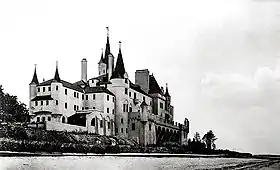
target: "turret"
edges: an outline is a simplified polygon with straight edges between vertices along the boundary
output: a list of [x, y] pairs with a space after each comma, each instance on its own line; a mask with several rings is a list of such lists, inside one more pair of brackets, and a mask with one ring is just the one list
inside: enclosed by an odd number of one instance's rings
[[81, 80], [84, 80], [82, 81], [87, 82], [87, 62], [86, 58], [83, 58], [81, 62]]
[[54, 79], [54, 81], [59, 82], [61, 81], [58, 70], [58, 62], [56, 62], [56, 69]]
[[109, 54], [108, 59], [108, 80], [109, 82], [111, 77], [112, 77], [114, 66], [114, 56], [111, 54]]
[[[120, 79], [124, 79], [125, 77], [126, 72], [124, 66], [123, 58], [122, 57], [121, 46], [120, 44], [119, 51], [117, 59], [115, 68], [113, 73], [111, 79], [119, 78]], [[121, 42], [118, 43], [121, 44]]]
[[170, 109], [169, 110], [171, 103], [171, 97], [168, 90], [168, 85], [166, 82], [166, 90], [165, 95], [164, 95], [166, 99], [165, 104], [165, 110], [169, 111]]
[[141, 115], [140, 113], [141, 117], [140, 118], [142, 122], [147, 122], [148, 120], [148, 106], [145, 101], [143, 101], [140, 106], [141, 106]]
[[35, 64], [35, 68], [32, 80], [30, 84], [29, 85], [29, 100], [34, 99], [32, 98], [36, 97], [37, 93], [36, 87], [37, 87], [38, 84], [39, 86], [39, 82], [37, 76], [36, 70], [36, 66]]

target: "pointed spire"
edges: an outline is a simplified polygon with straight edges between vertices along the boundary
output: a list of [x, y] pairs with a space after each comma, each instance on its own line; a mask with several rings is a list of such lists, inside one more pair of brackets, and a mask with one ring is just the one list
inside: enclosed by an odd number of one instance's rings
[[54, 79], [55, 80], [58, 82], [60, 82], [61, 81], [58, 70], [58, 61], [56, 61], [56, 69]]
[[126, 73], [125, 70], [122, 56], [121, 49], [121, 41], [119, 41], [119, 51], [116, 64], [115, 69], [111, 78], [124, 78], [124, 74]]
[[109, 27], [106, 27], [107, 31], [107, 39], [105, 51], [104, 61], [107, 65], [108, 63], [108, 55], [111, 53], [110, 50], [109, 35]]
[[36, 69], [36, 65], [35, 63], [35, 68], [32, 80], [30, 84], [31, 86], [31, 84], [35, 84], [38, 85], [39, 83], [37, 76]]
[[102, 63], [104, 61], [103, 52], [103, 48], [100, 50], [102, 50], [101, 57], [99, 63]]
[[166, 89], [165, 96], [171, 97], [170, 96], [170, 95], [168, 91], [168, 84], [166, 82]]

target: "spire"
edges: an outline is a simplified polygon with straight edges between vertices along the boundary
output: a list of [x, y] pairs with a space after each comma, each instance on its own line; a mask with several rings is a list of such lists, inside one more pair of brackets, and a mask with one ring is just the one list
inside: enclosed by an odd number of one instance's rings
[[121, 41], [119, 41], [119, 51], [117, 60], [116, 64], [115, 69], [111, 78], [124, 78], [125, 70], [122, 56], [121, 49]]
[[108, 55], [111, 53], [110, 50], [109, 35], [109, 27], [106, 27], [107, 31], [107, 39], [105, 51], [105, 56], [104, 60], [107, 65], [108, 63]]
[[56, 61], [56, 69], [54, 79], [55, 80], [58, 82], [62, 81], [61, 80], [58, 72], [58, 61]]
[[168, 91], [168, 84], [166, 82], [166, 89], [165, 96], [170, 97], [170, 95]]
[[39, 85], [37, 84], [39, 84], [36, 71], [36, 65], [35, 63], [35, 68], [33, 77], [31, 82], [30, 85], [33, 84]]
[[100, 50], [102, 50], [101, 57], [99, 63], [102, 63], [104, 61], [103, 52], [103, 48]]

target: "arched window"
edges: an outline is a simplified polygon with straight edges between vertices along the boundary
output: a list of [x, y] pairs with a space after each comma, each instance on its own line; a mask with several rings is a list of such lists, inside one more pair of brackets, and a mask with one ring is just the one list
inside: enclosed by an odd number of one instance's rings
[[63, 115], [62, 119], [62, 123], [65, 123], [65, 117]]
[[132, 105], [130, 104], [129, 108], [129, 112], [132, 112]]
[[91, 126], [95, 126], [95, 122], [96, 122], [94, 117], [91, 121]]

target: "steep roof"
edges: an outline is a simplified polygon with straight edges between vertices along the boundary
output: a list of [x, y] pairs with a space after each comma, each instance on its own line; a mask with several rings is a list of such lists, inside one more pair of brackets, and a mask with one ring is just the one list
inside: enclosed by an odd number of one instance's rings
[[140, 86], [132, 83], [131, 81], [130, 83], [130, 88], [138, 92], [150, 97], [149, 94], [148, 94], [142, 90]]
[[113, 93], [106, 88], [101, 86], [97, 86], [95, 87], [86, 87], [85, 89], [85, 93], [105, 93], [115, 96]]
[[157, 82], [154, 76], [153, 75], [149, 75], [149, 94], [158, 93], [163, 95], [162, 92], [162, 91]]
[[37, 96], [30, 101], [34, 101], [47, 100], [52, 100], [54, 99], [50, 96], [52, 95], [46, 95], [42, 96]]
[[165, 95], [166, 97], [170, 97], [170, 95], [168, 91], [168, 86], [166, 84], [166, 90]]
[[36, 66], [35, 68], [32, 80], [30, 84], [28, 85], [34, 84], [38, 85], [39, 83], [37, 76], [36, 70]]
[[[116, 64], [115, 69], [112, 75], [111, 79], [116, 78], [124, 78], [125, 70], [124, 64], [122, 56], [121, 48], [120, 46], [119, 51]], [[120, 41], [119, 43], [121, 43]]]
[[[73, 90], [75, 90], [83, 93], [83, 88], [77, 85], [75, 85], [66, 81], [62, 80], [60, 80], [60, 84], [61, 82], [63, 86]], [[51, 85], [52, 82], [56, 82], [58, 80], [53, 79], [49, 79], [51, 80], [48, 80], [39, 84], [39, 86], [44, 86]]]

